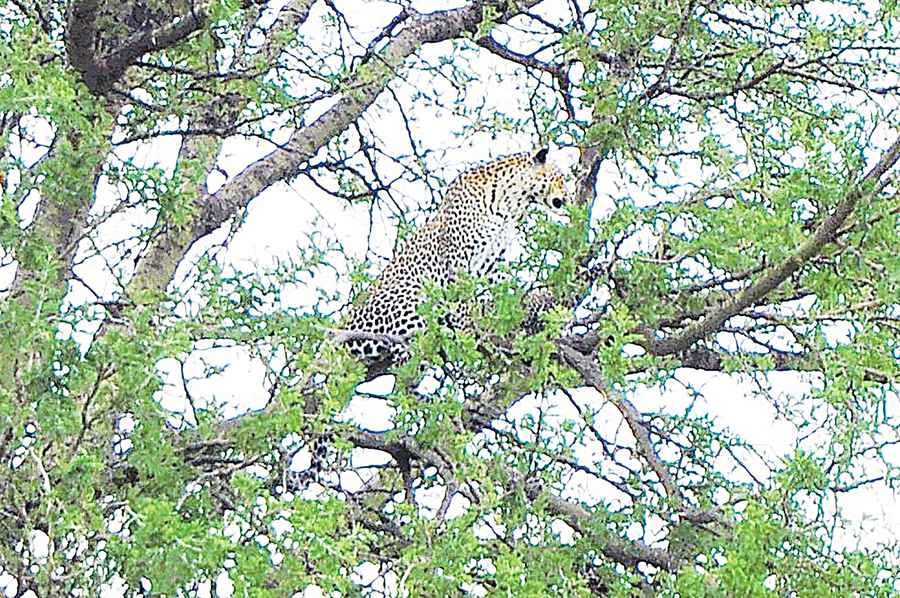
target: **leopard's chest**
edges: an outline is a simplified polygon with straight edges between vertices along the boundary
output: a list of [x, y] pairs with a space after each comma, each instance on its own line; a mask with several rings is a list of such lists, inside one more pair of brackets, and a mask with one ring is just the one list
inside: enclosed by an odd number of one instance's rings
[[515, 222], [499, 217], [495, 217], [488, 221], [481, 229], [481, 234], [473, 240], [472, 247], [468, 260], [467, 272], [476, 277], [482, 277], [491, 273], [504, 258], [506, 253], [516, 240], [518, 235], [518, 229]]

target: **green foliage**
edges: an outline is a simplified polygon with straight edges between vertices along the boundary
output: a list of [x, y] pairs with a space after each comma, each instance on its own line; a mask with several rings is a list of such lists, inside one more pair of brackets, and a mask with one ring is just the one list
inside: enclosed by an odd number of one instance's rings
[[870, 575], [883, 566], [882, 556], [849, 551], [843, 557], [843, 562], [837, 563], [823, 560], [824, 548], [821, 542], [810, 535], [793, 531], [773, 514], [769, 505], [750, 503], [741, 522], [734, 531], [733, 540], [726, 545], [716, 548], [703, 560], [704, 564], [692, 570], [687, 570], [672, 578], [663, 596], [751, 596], [756, 597], [781, 596], [786, 594], [806, 597], [859, 595], [872, 596], [896, 596], [890, 578]]
[[[358, 5], [362, 18], [333, 3], [294, 3], [285, 11], [234, 0], [206, 3], [189, 19], [181, 2], [148, 1], [141, 7], [167, 13], [160, 23], [141, 23], [134, 4], [102, 1], [88, 51], [96, 62], [78, 65], [72, 15], [79, 2], [12, 3], [0, 9], [0, 273], [0, 579], [16, 577], [18, 593], [98, 595], [117, 582], [130, 594], [193, 596], [225, 576], [238, 596], [286, 596], [314, 585], [327, 595], [656, 596], [896, 596], [900, 590], [897, 543], [878, 537], [848, 505], [870, 487], [887, 496], [900, 485], [897, 457], [900, 272], [896, 182], [861, 179], [884, 153], [896, 110], [898, 2], [673, 2], [483, 3], [422, 14], [408, 8], [392, 24], [388, 8]], [[420, 310], [428, 328], [409, 343], [410, 361], [394, 365], [392, 388], [364, 391], [370, 372], [333, 341], [349, 303], [363, 301], [389, 248], [377, 238], [387, 222], [401, 243], [469, 161], [550, 143], [564, 166], [597, 154], [598, 180], [561, 223], [536, 213], [523, 231], [521, 257], [501, 267], [508, 280], [494, 285], [462, 275], [448, 288], [430, 288]], [[309, 201], [295, 249], [241, 259], [242, 235], [269, 241], [254, 219], [258, 205]], [[165, 49], [141, 53], [103, 95], [93, 93], [83, 72], [111, 64], [121, 43], [169, 39], [151, 27], [186, 28], [196, 16], [201, 26]], [[856, 193], [861, 198], [819, 249], [764, 295], [729, 313], [737, 297], [788, 263]], [[729, 430], [726, 417], [744, 396], [771, 426], [762, 442]], [[323, 473], [314, 481], [293, 475], [319, 439], [329, 448]], [[716, 326], [674, 351], [659, 347], [710, 321]], [[181, 139], [178, 155], [162, 155], [155, 142]], [[255, 149], [272, 154], [244, 170]], [[369, 226], [366, 248], [348, 244]]]

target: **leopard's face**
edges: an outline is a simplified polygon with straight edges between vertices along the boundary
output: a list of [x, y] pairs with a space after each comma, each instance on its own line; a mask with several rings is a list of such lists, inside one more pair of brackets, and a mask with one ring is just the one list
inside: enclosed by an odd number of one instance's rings
[[538, 167], [535, 186], [536, 199], [542, 206], [556, 216], [563, 216], [567, 214], [566, 208], [572, 201], [572, 197], [566, 186], [564, 178], [559, 169], [554, 164], [544, 164]]
[[458, 182], [467, 186], [469, 191], [459, 194], [472, 204], [466, 207], [475, 210], [483, 210], [492, 215], [501, 215], [517, 221], [537, 205], [557, 216], [564, 216], [572, 197], [567, 188], [561, 170], [547, 160], [547, 150], [543, 149], [536, 152], [519, 154], [487, 164], [464, 175]]

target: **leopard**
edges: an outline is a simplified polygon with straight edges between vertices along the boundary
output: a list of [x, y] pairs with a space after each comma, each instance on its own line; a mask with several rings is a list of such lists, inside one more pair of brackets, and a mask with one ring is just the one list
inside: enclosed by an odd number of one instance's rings
[[427, 285], [445, 287], [454, 283], [463, 274], [493, 282], [498, 280], [498, 269], [529, 213], [537, 208], [563, 218], [572, 199], [561, 170], [548, 159], [548, 147], [534, 151], [518, 153], [483, 164], [462, 173], [448, 186], [436, 211], [428, 221], [411, 235], [373, 284], [365, 299], [352, 309], [347, 325], [344, 345], [357, 360], [368, 364], [387, 359], [403, 360], [404, 351], [396, 349], [427, 325], [417, 309], [425, 299]]
[[[345, 345], [352, 356], [365, 365], [403, 362], [408, 358], [406, 343], [427, 325], [417, 308], [427, 299], [426, 291], [428, 284], [443, 287], [453, 284], [463, 274], [493, 282], [500, 279], [499, 267], [527, 217], [535, 208], [564, 219], [568, 216], [567, 207], [573, 200], [560, 169], [548, 160], [548, 147], [534, 151], [518, 153], [483, 164], [462, 173], [448, 186], [438, 208], [429, 220], [411, 235], [373, 284], [364, 299], [352, 308], [346, 326], [337, 331], [337, 341]], [[313, 440], [310, 468], [298, 474], [294, 484], [321, 478], [332, 435], [326, 434]], [[547, 297], [539, 296], [532, 306], [535, 312], [546, 311]], [[453, 318], [457, 326], [465, 326], [466, 317]]]

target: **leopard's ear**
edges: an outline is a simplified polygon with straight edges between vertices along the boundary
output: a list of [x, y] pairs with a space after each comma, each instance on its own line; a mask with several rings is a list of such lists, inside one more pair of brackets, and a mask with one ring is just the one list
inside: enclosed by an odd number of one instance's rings
[[533, 156], [534, 164], [541, 165], [545, 164], [547, 159], [549, 148], [545, 147], [538, 150]]

